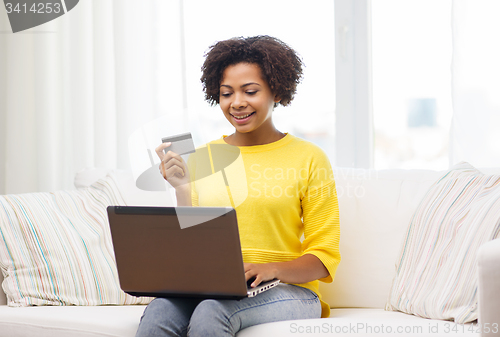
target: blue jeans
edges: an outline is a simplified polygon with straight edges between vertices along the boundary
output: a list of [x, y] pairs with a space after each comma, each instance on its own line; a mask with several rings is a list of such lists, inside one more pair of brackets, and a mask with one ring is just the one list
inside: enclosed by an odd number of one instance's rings
[[271, 322], [298, 319], [321, 318], [321, 306], [318, 296], [308, 289], [288, 284], [281, 284], [252, 298], [245, 298], [241, 300], [203, 300], [172, 298], [158, 298], [152, 301], [145, 310], [135, 337], [170, 336], [213, 336], [217, 337], [228, 336], [234, 336], [238, 331], [253, 325]]

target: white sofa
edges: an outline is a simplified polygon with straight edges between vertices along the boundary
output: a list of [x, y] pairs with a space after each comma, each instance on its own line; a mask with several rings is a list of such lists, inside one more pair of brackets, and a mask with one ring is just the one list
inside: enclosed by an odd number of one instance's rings
[[[259, 336], [421, 336], [500, 336], [500, 332], [485, 334], [480, 332], [476, 325], [457, 325], [450, 321], [430, 320], [398, 312], [384, 310], [395, 272], [395, 265], [410, 218], [429, 186], [440, 176], [442, 172], [423, 170], [382, 170], [340, 169], [334, 170], [340, 207], [342, 260], [333, 283], [320, 285], [324, 298], [332, 307], [331, 318], [270, 323], [248, 328], [238, 333], [238, 337]], [[13, 308], [6, 306], [5, 294], [0, 290], [0, 336], [16, 337], [21, 336], [109, 336], [133, 337], [145, 306], [56, 306]], [[500, 322], [500, 240], [493, 240], [481, 247], [479, 257], [479, 321], [491, 324]], [[131, 173], [120, 171], [117, 174], [121, 191], [126, 202], [131, 205], [167, 205], [173, 202], [161, 192], [143, 192], [136, 189]], [[87, 186], [108, 172], [102, 169], [89, 169], [78, 173], [74, 183], [78, 187]], [[500, 170], [489, 170], [496, 173]]]

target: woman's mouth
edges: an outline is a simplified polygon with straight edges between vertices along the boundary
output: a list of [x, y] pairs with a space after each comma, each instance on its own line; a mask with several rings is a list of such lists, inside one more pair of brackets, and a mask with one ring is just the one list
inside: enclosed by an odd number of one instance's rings
[[255, 111], [249, 114], [239, 115], [238, 116], [231, 114], [231, 115], [236, 122], [236, 123], [241, 124], [242, 124], [248, 121], [251, 117], [251, 116], [255, 114]]

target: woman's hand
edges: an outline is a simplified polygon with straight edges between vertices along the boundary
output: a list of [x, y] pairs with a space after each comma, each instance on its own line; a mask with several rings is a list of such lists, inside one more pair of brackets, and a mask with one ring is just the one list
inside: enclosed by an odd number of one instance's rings
[[245, 277], [247, 281], [255, 277], [255, 279], [250, 286], [253, 288], [257, 286], [262, 282], [268, 281], [272, 280], [276, 278], [277, 271], [273, 263], [260, 264], [244, 263]]
[[167, 180], [176, 191], [177, 203], [178, 206], [191, 206], [191, 192], [189, 171], [186, 164], [180, 155], [171, 151], [164, 152], [171, 144], [171, 142], [166, 142], [158, 146], [155, 150], [161, 161], [159, 169], [165, 180]]
[[181, 187], [189, 184], [189, 173], [187, 169], [187, 166], [181, 156], [176, 153], [169, 151], [166, 153], [163, 151], [168, 148], [171, 144], [170, 142], [160, 144], [155, 150], [161, 161], [160, 166], [160, 170], [163, 177], [175, 188]]
[[286, 262], [280, 262], [259, 264], [249, 263], [244, 263], [245, 276], [247, 281], [255, 276], [255, 280], [252, 282], [251, 287], [257, 286], [262, 282], [269, 281], [276, 278], [285, 283], [298, 284], [305, 283], [327, 277], [330, 274], [319, 258], [311, 254], [305, 254], [294, 260]]

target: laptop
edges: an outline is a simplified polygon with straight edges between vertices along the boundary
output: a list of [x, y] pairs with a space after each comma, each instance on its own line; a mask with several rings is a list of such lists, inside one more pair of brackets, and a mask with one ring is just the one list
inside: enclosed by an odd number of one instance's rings
[[277, 285], [279, 280], [264, 282], [254, 288], [250, 288], [245, 280], [243, 263], [236, 214], [234, 208], [210, 207], [163, 207], [109, 206], [107, 210], [120, 284], [123, 291], [134, 296], [199, 298], [206, 299], [237, 299], [252, 297]]

